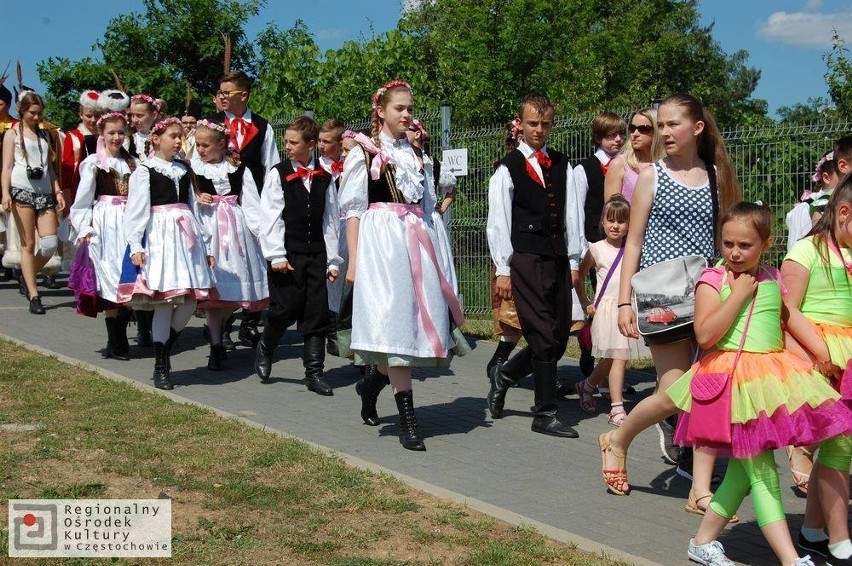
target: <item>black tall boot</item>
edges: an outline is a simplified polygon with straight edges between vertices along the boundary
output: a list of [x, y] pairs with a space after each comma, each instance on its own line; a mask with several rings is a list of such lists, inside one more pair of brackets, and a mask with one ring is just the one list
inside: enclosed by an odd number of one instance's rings
[[169, 348], [168, 344], [158, 342], [154, 342], [155, 362], [153, 376], [154, 384], [156, 388], [167, 390], [172, 390], [174, 387], [170, 379]]
[[486, 373], [489, 381], [492, 381], [492, 370], [495, 366], [499, 366], [507, 361], [511, 353], [515, 347], [515, 343], [503, 340], [499, 341], [496, 349], [486, 367]]
[[246, 347], [255, 348], [261, 339], [261, 335], [258, 329], [258, 324], [262, 316], [262, 312], [244, 312], [242, 316], [243, 317], [239, 328], [238, 337], [240, 343]]
[[107, 344], [103, 351], [103, 358], [112, 358], [116, 344], [115, 337], [115, 318], [104, 318], [107, 331]]
[[400, 427], [400, 441], [404, 448], [415, 451], [425, 451], [426, 449], [422, 439], [419, 434], [417, 424], [413, 403], [413, 392], [410, 390], [396, 393], [395, 398], [400, 417], [399, 425]]
[[325, 344], [325, 336], [321, 334], [306, 337], [304, 340], [303, 353], [303, 362], [305, 369], [305, 377], [304, 382], [308, 389], [320, 395], [327, 396], [333, 396], [333, 391], [330, 385], [323, 380], [324, 374]]
[[278, 345], [283, 334], [283, 330], [280, 331], [275, 328], [271, 324], [267, 323], [261, 338], [256, 347], [256, 354], [254, 367], [256, 373], [263, 383], [267, 383], [271, 374], [272, 360], [274, 352]]
[[220, 371], [224, 369], [225, 349], [222, 344], [210, 344], [210, 351], [207, 368], [212, 371]]
[[575, 430], [560, 421], [557, 414], [556, 391], [557, 387], [556, 374], [557, 362], [545, 362], [532, 359], [535, 394], [534, 416], [531, 428], [532, 432], [567, 438], [577, 438], [578, 434]]
[[501, 364], [493, 366], [490, 376], [491, 387], [487, 396], [488, 408], [493, 419], [498, 419], [502, 417], [506, 394], [509, 388], [513, 386], [531, 371], [532, 352], [529, 347], [526, 347]]
[[339, 349], [337, 341], [337, 333], [338, 315], [336, 312], [329, 310], [329, 324], [326, 335], [327, 344], [326, 349], [328, 354], [334, 356], [339, 356]]
[[130, 313], [128, 309], [119, 307], [117, 316], [115, 318], [115, 340], [116, 352], [114, 356], [117, 359], [126, 360], [130, 360], [130, 350], [127, 335], [127, 329]]
[[237, 314], [233, 313], [224, 321], [222, 329], [221, 343], [226, 351], [230, 351], [235, 350], [236, 346], [231, 337], [231, 333], [233, 332], [233, 327]]
[[105, 319], [105, 323], [107, 328], [108, 339], [105, 357], [120, 360], [129, 360], [128, 349], [123, 346], [126, 339], [126, 321], [121, 320], [119, 316]]
[[364, 377], [356, 383], [355, 389], [357, 393], [361, 398], [361, 417], [365, 423], [370, 426], [378, 426], [381, 422], [378, 416], [376, 406], [378, 397], [383, 388], [389, 384], [389, 377], [379, 372], [377, 366], [373, 365], [368, 365], [365, 369]]
[[134, 314], [137, 326], [137, 345], [141, 347], [151, 347], [153, 344], [152, 332], [151, 332], [153, 316], [153, 311], [134, 310]]

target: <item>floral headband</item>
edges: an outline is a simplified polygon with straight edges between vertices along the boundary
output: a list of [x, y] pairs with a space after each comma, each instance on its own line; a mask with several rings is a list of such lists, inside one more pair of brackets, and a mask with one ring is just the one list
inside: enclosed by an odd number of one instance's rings
[[380, 98], [383, 96], [388, 89], [396, 87], [403, 87], [411, 91], [412, 95], [415, 93], [408, 82], [399, 79], [395, 79], [386, 83], [380, 88], [375, 92], [372, 98], [373, 107], [375, 108], [378, 106]]
[[834, 159], [833, 151], [823, 156], [816, 165], [814, 173], [811, 180], [816, 183], [822, 181], [822, 168], [826, 162], [835, 160]]
[[419, 119], [414, 119], [411, 126], [421, 133], [422, 137], [424, 141], [430, 139], [430, 136], [426, 130], [422, 123]]
[[159, 134], [172, 125], [177, 125], [183, 127], [179, 119], [174, 117], [170, 117], [159, 121], [152, 127], [151, 132], [152, 135]]
[[197, 122], [196, 127], [198, 128], [203, 127], [218, 132], [227, 136], [229, 135], [229, 131], [223, 124], [206, 119], [202, 119]]
[[157, 111], [161, 111], [162, 101], [146, 94], [136, 94], [131, 97], [131, 103], [138, 102], [144, 102], [149, 104], [154, 107]]
[[517, 140], [522, 133], [522, 126], [519, 118], [514, 118], [510, 124], [510, 135], [513, 140]]
[[110, 121], [117, 120], [121, 120], [126, 123], [127, 119], [125, 113], [121, 112], [111, 112], [101, 116], [96, 122], [96, 126], [99, 130], [105, 122]]

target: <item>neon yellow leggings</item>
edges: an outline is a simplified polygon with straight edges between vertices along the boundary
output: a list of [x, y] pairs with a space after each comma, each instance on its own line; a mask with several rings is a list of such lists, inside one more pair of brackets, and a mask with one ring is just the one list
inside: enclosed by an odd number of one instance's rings
[[779, 480], [772, 451], [765, 451], [751, 459], [730, 459], [724, 479], [711, 500], [710, 506], [714, 512], [727, 519], [733, 517], [747, 494], [751, 491], [753, 507], [758, 524], [761, 527], [786, 518], [783, 507]]
[[820, 443], [817, 458], [817, 462], [828, 468], [845, 472], [849, 472], [852, 461], [852, 435], [838, 435], [838, 436], [828, 439]]

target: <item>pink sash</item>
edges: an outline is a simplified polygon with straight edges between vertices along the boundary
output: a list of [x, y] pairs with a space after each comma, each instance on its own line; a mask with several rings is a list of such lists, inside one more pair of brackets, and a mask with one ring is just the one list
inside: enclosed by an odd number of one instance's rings
[[229, 246], [228, 239], [233, 238], [236, 244], [238, 252], [241, 257], [245, 256], [240, 240], [237, 227], [236, 217], [233, 208], [237, 203], [238, 199], [238, 195], [225, 195], [227, 196], [214, 195], [211, 202], [218, 205], [216, 211], [220, 257], [228, 257], [229, 251]]

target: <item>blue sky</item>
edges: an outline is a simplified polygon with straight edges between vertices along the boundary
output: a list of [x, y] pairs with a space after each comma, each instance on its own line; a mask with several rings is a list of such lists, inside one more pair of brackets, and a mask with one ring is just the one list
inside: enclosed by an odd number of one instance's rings
[[[714, 36], [728, 54], [741, 48], [749, 52], [749, 64], [760, 68], [763, 74], [754, 95], [769, 101], [770, 111], [815, 97], [826, 97], [823, 55], [830, 47], [832, 27], [836, 25], [842, 37], [852, 38], [852, 1], [822, 0], [701, 0], [699, 6], [703, 25], [715, 21]], [[93, 55], [91, 48], [112, 17], [133, 10], [141, 11], [142, 0], [89, 0], [85, 2], [50, 0], [40, 0], [36, 2], [3, 2], [4, 25], [0, 38], [0, 71], [8, 59], [21, 58], [26, 83], [41, 90], [35, 66], [40, 60], [59, 55], [75, 59]], [[290, 27], [297, 17], [305, 21], [322, 49], [338, 48], [344, 41], [380, 33], [396, 26], [401, 10], [402, 0], [310, 0], [296, 1], [270, 0], [259, 16], [249, 23], [248, 36], [252, 37], [270, 21], [274, 21], [282, 28]]]

